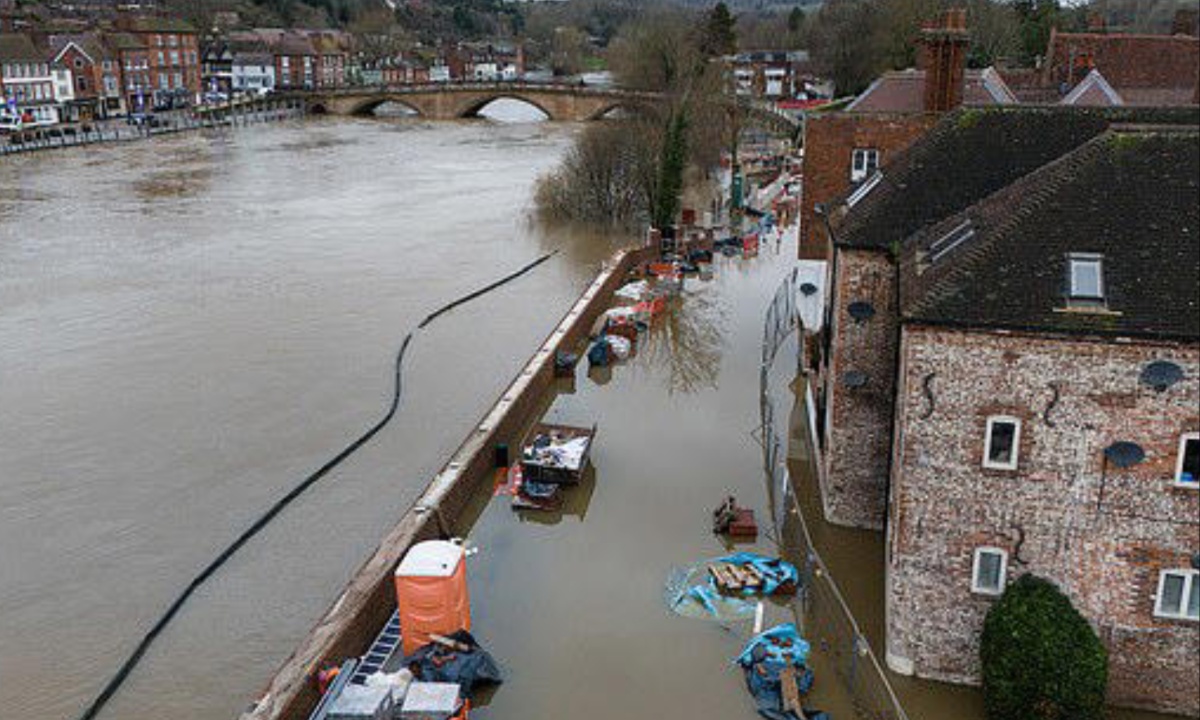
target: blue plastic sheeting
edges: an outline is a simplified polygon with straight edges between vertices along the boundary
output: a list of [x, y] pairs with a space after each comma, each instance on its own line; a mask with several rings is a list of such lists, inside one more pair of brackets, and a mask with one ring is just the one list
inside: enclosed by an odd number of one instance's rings
[[756, 594], [771, 595], [782, 585], [789, 582], [799, 586], [799, 574], [795, 566], [783, 560], [747, 552], [738, 552], [715, 560], [721, 562], [742, 565], [748, 564], [753, 566], [763, 578], [764, 582], [761, 589], [743, 589], [743, 594], [747, 595]]
[[777, 626], [752, 638], [735, 662], [743, 667], [748, 690], [754, 698], [759, 715], [770, 720], [811, 720], [829, 717], [818, 711], [806, 712], [804, 718], [784, 708], [781, 674], [785, 667], [794, 666], [797, 688], [801, 694], [805, 694], [811, 689], [814, 679], [813, 673], [806, 665], [810, 650], [809, 644], [802, 639], [794, 624], [789, 623]]
[[699, 563], [683, 569], [673, 568], [666, 583], [664, 599], [669, 610], [684, 617], [713, 620], [720, 622], [734, 622], [748, 620], [755, 615], [756, 601], [735, 597], [725, 596], [718, 592], [708, 576], [707, 569], [708, 563]]
[[[752, 638], [735, 661], [744, 667], [757, 662], [764, 662], [774, 667], [776, 675], [786, 664], [797, 666], [806, 665], [810, 649], [809, 643], [802, 638], [793, 623], [786, 623], [774, 627]], [[767, 655], [759, 661], [756, 657], [762, 653], [754, 653], [757, 647], [764, 647]]]

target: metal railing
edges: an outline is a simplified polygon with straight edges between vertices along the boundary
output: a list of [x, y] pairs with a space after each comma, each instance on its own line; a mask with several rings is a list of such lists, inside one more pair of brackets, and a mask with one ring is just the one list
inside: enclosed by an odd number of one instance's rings
[[[836, 582], [813, 544], [788, 467], [786, 446], [790, 433], [790, 412], [780, 412], [780, 407], [790, 409], [796, 398], [791, 385], [802, 372], [802, 326], [796, 304], [798, 290], [797, 273], [794, 269], [781, 283], [765, 314], [760, 379], [760, 404], [764, 470], [780, 552], [800, 570], [801, 584], [796, 607], [798, 626], [812, 644], [826, 670], [831, 668], [847, 693], [858, 717], [870, 720], [909, 720], [870, 644], [856, 622]], [[789, 366], [774, 366], [778, 357], [786, 357], [793, 361]], [[815, 463], [818, 450], [813, 443], [806, 456]], [[812, 444], [811, 428], [806, 429], [805, 441]], [[794, 349], [794, 354], [780, 351]]]

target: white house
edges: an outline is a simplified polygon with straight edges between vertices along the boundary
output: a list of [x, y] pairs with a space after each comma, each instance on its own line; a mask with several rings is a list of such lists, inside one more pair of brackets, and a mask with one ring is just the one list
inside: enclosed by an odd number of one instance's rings
[[268, 52], [235, 52], [232, 63], [232, 89], [234, 93], [253, 94], [264, 94], [274, 91], [276, 86], [276, 78], [274, 60], [273, 56]]
[[55, 124], [59, 122], [59, 114], [55, 96], [55, 77], [51, 74], [50, 65], [27, 36], [18, 34], [0, 35], [0, 84], [3, 88], [5, 112], [29, 117], [35, 124]]

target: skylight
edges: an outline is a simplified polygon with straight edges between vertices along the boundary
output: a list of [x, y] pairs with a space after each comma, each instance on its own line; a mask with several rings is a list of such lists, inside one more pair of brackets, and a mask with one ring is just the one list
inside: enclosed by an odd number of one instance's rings
[[1103, 263], [1102, 255], [1093, 253], [1072, 253], [1068, 255], [1070, 299], [1075, 300], [1094, 301], [1099, 302], [1104, 300]]
[[848, 207], [853, 207], [875, 188], [882, 181], [882, 172], [877, 172], [861, 185], [848, 197], [846, 202]]
[[962, 222], [932, 244], [929, 249], [929, 262], [935, 262], [962, 243], [975, 236], [975, 231], [971, 224], [970, 218]]

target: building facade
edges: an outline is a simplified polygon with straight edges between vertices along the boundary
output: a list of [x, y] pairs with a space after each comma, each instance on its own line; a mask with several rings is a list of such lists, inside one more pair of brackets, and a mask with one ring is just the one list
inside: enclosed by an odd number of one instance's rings
[[23, 117], [27, 123], [49, 125], [60, 122], [59, 110], [55, 96], [55, 78], [45, 53], [39, 50], [28, 36], [23, 34], [0, 35], [0, 90], [3, 94], [5, 114]]
[[1194, 716], [1200, 708], [1200, 515], [1200, 240], [1200, 128], [1195, 111], [1024, 108], [1000, 111], [961, 110], [947, 116], [921, 140], [828, 211], [836, 245], [827, 318], [828, 353], [819, 372], [822, 459], [819, 481], [826, 519], [858, 527], [887, 528], [886, 660], [894, 671], [950, 682], [979, 682], [978, 643], [983, 617], [1009, 581], [1026, 572], [1046, 577], [1061, 587], [1096, 630], [1110, 654], [1110, 702]]

